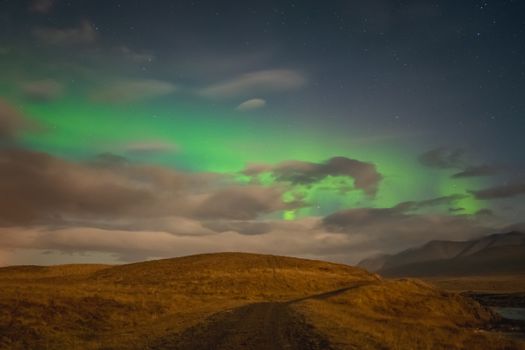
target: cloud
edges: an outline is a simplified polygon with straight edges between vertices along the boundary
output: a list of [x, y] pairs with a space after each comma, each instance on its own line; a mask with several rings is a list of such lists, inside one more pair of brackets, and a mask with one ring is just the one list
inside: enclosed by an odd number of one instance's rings
[[154, 61], [156, 57], [151, 53], [143, 52], [138, 52], [133, 50], [126, 46], [119, 46], [114, 49], [115, 52], [123, 57], [128, 60], [135, 63], [140, 64], [150, 63]]
[[297, 208], [303, 205], [298, 202], [288, 203], [284, 203], [282, 199], [285, 189], [281, 188], [255, 186], [236, 186], [221, 190], [205, 198], [196, 208], [193, 214], [197, 217], [205, 219], [221, 219], [244, 220], [254, 219], [260, 214], [265, 214], [278, 211]]
[[130, 164], [128, 159], [126, 157], [114, 154], [109, 152], [104, 152], [106, 153], [101, 153], [96, 155], [94, 159], [91, 162], [92, 164], [100, 166], [104, 166], [108, 167], [113, 166], [127, 166]]
[[520, 183], [506, 184], [501, 186], [497, 186], [485, 189], [479, 190], [473, 190], [469, 191], [475, 198], [481, 200], [485, 200], [505, 198], [509, 198], [519, 196], [525, 194], [525, 182], [518, 182]]
[[232, 220], [228, 221], [220, 220], [215, 220], [213, 221], [205, 222], [204, 225], [213, 231], [221, 233], [230, 231], [239, 233], [245, 235], [258, 235], [267, 233], [271, 231], [274, 227], [273, 223], [262, 221], [258, 221]]
[[477, 166], [469, 166], [463, 170], [451, 176], [454, 178], [477, 177], [484, 176], [489, 176], [496, 175], [503, 170], [495, 166], [485, 165], [481, 165]]
[[91, 23], [85, 20], [82, 20], [78, 27], [70, 28], [38, 28], [33, 31], [33, 35], [38, 39], [48, 44], [55, 45], [64, 45], [87, 44], [95, 42], [97, 39], [97, 34]]
[[[321, 220], [314, 218], [302, 219], [290, 222], [284, 221], [210, 221], [213, 225], [202, 224], [192, 219], [174, 223], [172, 231], [167, 231], [143, 228], [132, 230], [77, 226], [60, 228], [38, 227], [20, 227], [0, 228], [0, 245], [6, 249], [29, 249], [52, 250], [64, 253], [106, 252], [116, 255], [122, 260], [129, 261], [176, 256], [208, 252], [239, 251], [275, 254], [353, 263], [378, 252], [394, 252], [435, 239], [467, 239], [498, 231], [502, 228], [482, 224], [482, 218], [474, 220], [469, 216], [441, 216], [405, 214], [397, 209], [385, 208], [361, 208], [337, 213], [339, 219], [335, 220], [333, 215]], [[207, 230], [207, 226], [213, 226], [212, 231]]]
[[428, 167], [433, 168], [441, 169], [460, 168], [465, 166], [465, 151], [462, 149], [451, 149], [444, 147], [440, 147], [426, 152], [419, 156], [420, 163]]
[[114, 82], [96, 91], [92, 96], [96, 101], [109, 102], [130, 102], [141, 101], [168, 95], [178, 90], [178, 87], [172, 83], [164, 81], [149, 79], [143, 80], [125, 80]]
[[62, 96], [64, 90], [63, 85], [55, 80], [51, 79], [42, 80], [27, 82], [22, 84], [21, 87], [23, 94], [24, 92], [25, 97], [31, 100], [36, 101], [46, 102], [55, 100]]
[[267, 92], [277, 92], [296, 89], [303, 87], [307, 81], [303, 74], [296, 71], [283, 69], [277, 70], [270, 70], [258, 71], [244, 74], [233, 79], [209, 86], [201, 90], [200, 93], [202, 96], [214, 98], [224, 98], [251, 95]]
[[420, 163], [430, 168], [443, 169], [464, 169], [450, 176], [453, 178], [461, 178], [476, 177], [497, 175], [503, 171], [503, 167], [499, 167], [494, 165], [471, 165], [466, 159], [466, 152], [462, 149], [457, 148], [455, 149], [440, 147], [426, 152], [419, 156]]
[[243, 102], [236, 107], [236, 109], [243, 112], [262, 108], [267, 105], [266, 104], [266, 100], [258, 98], [254, 98]]
[[254, 185], [247, 186], [232, 184], [224, 175], [205, 173], [187, 173], [151, 165], [132, 164], [121, 157], [106, 153], [87, 163], [75, 163], [43, 153], [17, 149], [0, 149], [0, 225], [6, 226], [27, 225], [73, 226], [81, 224], [85, 226], [150, 230], [154, 228], [170, 230], [176, 226], [170, 224], [177, 218], [197, 219], [240, 220], [256, 219], [260, 215], [297, 207], [302, 203], [284, 203], [282, 198], [285, 188]]
[[387, 253], [396, 252], [413, 246], [422, 244], [430, 240], [441, 239], [450, 239], [455, 240], [468, 239], [482, 235], [496, 232], [498, 228], [490, 221], [484, 222], [483, 217], [472, 215], [447, 215], [425, 214], [415, 214], [407, 212], [406, 207], [397, 206], [390, 208], [359, 208], [344, 210], [325, 217], [322, 222], [322, 227], [330, 232], [345, 233], [352, 236], [365, 237], [360, 244], [352, 248], [355, 250], [359, 249]]
[[487, 216], [489, 217], [494, 216], [494, 212], [492, 210], [485, 208], [484, 208], [476, 211], [475, 215], [478, 216]]
[[0, 144], [3, 142], [10, 142], [15, 141], [17, 136], [22, 132], [27, 131], [36, 130], [38, 126], [37, 123], [30, 120], [25, 117], [21, 112], [16, 109], [11, 105], [0, 98]]
[[91, 218], [87, 220], [81, 220], [69, 221], [63, 224], [59, 223], [45, 225], [48, 229], [59, 230], [78, 227], [94, 228], [111, 231], [124, 231], [135, 232], [139, 231], [160, 232], [166, 233], [171, 235], [186, 236], [198, 236], [213, 235], [219, 232], [207, 226], [205, 223], [198, 220], [186, 217], [173, 215], [171, 216], [141, 216], [131, 217], [127, 216], [117, 217], [110, 219]]
[[35, 12], [43, 14], [48, 14], [53, 9], [56, 4], [56, 0], [32, 0], [30, 4], [29, 10], [33, 12]]
[[454, 194], [452, 195], [444, 196], [416, 202], [416, 206], [419, 208], [426, 207], [444, 205], [449, 205], [457, 201], [467, 198], [469, 196], [462, 194]]
[[[335, 213], [322, 219], [310, 218], [289, 222], [278, 220], [262, 220], [259, 216], [302, 206], [301, 202], [284, 203], [281, 197], [288, 188], [286, 184], [264, 187], [256, 184], [244, 185], [236, 184], [223, 175], [202, 173], [186, 173], [170, 169], [147, 165], [134, 164], [122, 157], [106, 153], [87, 163], [75, 163], [46, 154], [18, 149], [0, 150], [0, 245], [6, 249], [51, 250], [61, 253], [94, 252], [115, 254], [125, 261], [219, 251], [243, 251], [289, 255], [346, 262], [355, 262], [378, 251], [396, 251], [433, 239], [460, 239], [495, 231], [495, 226], [483, 225], [486, 215], [469, 216], [421, 215], [409, 212], [415, 208], [446, 204], [461, 198], [461, 194], [416, 202], [404, 202], [392, 208], [356, 208]], [[278, 165], [285, 179], [297, 181], [312, 181], [326, 173], [336, 173], [350, 165], [361, 167], [345, 160], [343, 166], [336, 161], [320, 163], [299, 163], [290, 168], [306, 172], [296, 179], [287, 163]]]
[[0, 150], [0, 192], [4, 194], [0, 204], [0, 224], [6, 225], [21, 224], [31, 224], [39, 222], [60, 222], [78, 214], [88, 216], [122, 215], [124, 213], [142, 213], [147, 206], [156, 204], [154, 193], [133, 181], [103, 168], [88, 167], [62, 160], [43, 153], [34, 152], [16, 149]]
[[245, 175], [254, 176], [262, 173], [269, 172], [274, 176], [276, 181], [283, 182], [288, 182], [294, 184], [313, 184], [329, 176], [345, 176], [353, 178], [355, 188], [363, 190], [367, 194], [372, 196], [376, 194], [379, 184], [383, 177], [377, 170], [374, 164], [344, 157], [334, 157], [322, 163], [318, 163], [299, 161], [288, 161], [280, 163], [274, 166], [262, 165], [250, 165], [244, 171]]
[[0, 225], [8, 226], [19, 225], [66, 225], [81, 221], [97, 226], [102, 224], [106, 227], [114, 222], [119, 227], [124, 224], [118, 220], [136, 224], [140, 221], [152, 218], [179, 216], [191, 217], [192, 213], [203, 199], [213, 195], [216, 190], [212, 184], [219, 182], [220, 176], [206, 173], [189, 174], [170, 169], [155, 166], [130, 164], [117, 157], [103, 156], [90, 163], [75, 163], [43, 153], [17, 149], [0, 149], [0, 191], [2, 195], [0, 202]]
[[239, 251], [303, 257], [308, 258], [346, 261], [365, 257], [361, 253], [353, 255], [348, 253], [348, 248], [359, 242], [361, 238], [335, 233], [320, 231], [317, 219], [305, 219], [292, 222], [273, 221], [267, 223], [271, 230], [261, 234], [243, 234], [230, 230], [212, 234], [196, 235], [172, 234], [160, 231], [142, 230], [135, 231], [115, 230], [87, 227], [77, 227], [50, 229], [43, 227], [32, 227], [0, 228], [0, 246], [10, 249], [27, 249], [68, 253], [104, 252], [116, 255], [122, 260], [127, 261], [143, 260], [151, 258], [163, 258], [200, 253], [230, 251]]
[[417, 210], [428, 207], [432, 207], [444, 205], [451, 205], [460, 200], [469, 197], [468, 195], [460, 194], [454, 194], [452, 195], [439, 197], [421, 201], [410, 201], [399, 203], [395, 208], [401, 209], [404, 211], [413, 210]]

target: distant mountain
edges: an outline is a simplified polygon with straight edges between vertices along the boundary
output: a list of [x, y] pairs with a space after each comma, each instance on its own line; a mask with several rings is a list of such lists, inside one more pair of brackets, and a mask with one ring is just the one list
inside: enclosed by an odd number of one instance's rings
[[466, 241], [431, 241], [420, 247], [408, 249], [397, 254], [376, 256], [360, 261], [359, 266], [386, 276], [443, 276], [499, 274], [525, 272], [525, 233], [519, 232], [510, 232], [501, 234], [494, 234], [478, 239]]
[[392, 255], [384, 254], [381, 254], [366, 258], [358, 263], [358, 266], [367, 270], [373, 272], [380, 270], [387, 261], [388, 259], [392, 257]]

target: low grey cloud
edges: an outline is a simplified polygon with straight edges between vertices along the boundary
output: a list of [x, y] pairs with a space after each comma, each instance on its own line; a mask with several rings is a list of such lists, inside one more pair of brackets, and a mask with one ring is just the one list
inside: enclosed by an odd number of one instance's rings
[[405, 215], [406, 208], [403, 206], [397, 206], [390, 208], [358, 208], [341, 211], [329, 215], [323, 219], [323, 226], [327, 228], [328, 230], [337, 232], [340, 231], [344, 231], [350, 229], [357, 229], [361, 227], [365, 227], [371, 224], [392, 220], [396, 220], [400, 217]]
[[477, 216], [485, 216], [490, 217], [495, 215], [493, 210], [487, 209], [488, 208], [484, 208], [476, 211], [475, 214]]
[[462, 199], [469, 197], [468, 195], [464, 194], [452, 194], [454, 195], [443, 196], [426, 200], [418, 201], [409, 201], [403, 202], [398, 204], [395, 208], [405, 210], [403, 211], [413, 210], [417, 210], [425, 208], [445, 205], [449, 206]]
[[416, 214], [407, 212], [406, 208], [398, 206], [390, 208], [358, 208], [341, 211], [325, 217], [322, 222], [322, 227], [330, 232], [339, 232], [354, 236], [366, 237], [356, 248], [360, 247], [364, 250], [386, 253], [396, 252], [435, 239], [451, 239], [455, 240], [468, 239], [486, 234], [497, 232], [499, 228], [490, 221], [485, 222], [483, 216], [469, 215], [456, 215]]
[[[273, 187], [233, 185], [222, 175], [207, 173], [187, 173], [159, 166], [134, 164], [121, 157], [110, 154], [101, 155], [91, 162], [75, 163], [43, 153], [14, 148], [0, 150], [0, 192], [2, 196], [0, 203], [0, 226], [34, 225], [74, 226], [80, 223], [86, 226], [122, 229], [136, 227], [148, 230], [161, 228], [158, 223], [153, 224], [153, 218], [161, 219], [168, 224], [173, 217], [193, 219], [243, 220], [254, 219], [261, 215], [296, 207], [301, 203], [284, 203], [282, 198], [285, 188]], [[169, 226], [162, 226], [165, 230], [174, 228]]]
[[476, 199], [483, 200], [499, 199], [504, 198], [509, 198], [518, 196], [525, 195], [525, 182], [519, 182], [515, 183], [511, 183], [484, 189], [480, 190], [473, 190], [469, 191]]
[[0, 204], [0, 221], [1, 225], [28, 224], [61, 221], [68, 217], [75, 216], [79, 214], [90, 216], [122, 215], [124, 213], [143, 213], [142, 208], [155, 204], [153, 193], [130, 180], [112, 173], [102, 168], [92, 168], [68, 162], [43, 153], [34, 152], [17, 149], [0, 150], [0, 192], [4, 194]]
[[458, 148], [454, 148], [440, 147], [421, 154], [418, 159], [421, 164], [430, 168], [441, 169], [462, 169], [450, 176], [457, 179], [462, 178], [490, 176], [500, 174], [505, 170], [503, 166], [490, 165], [486, 164], [478, 165], [470, 163], [467, 159], [465, 150]]
[[468, 166], [463, 170], [459, 172], [452, 175], [453, 178], [480, 177], [483, 176], [490, 176], [499, 174], [503, 170], [499, 167], [488, 165], [479, 165], [477, 166]]
[[28, 82], [21, 84], [21, 88], [23, 93], [25, 97], [33, 101], [40, 102], [47, 102], [55, 100], [62, 96], [64, 89], [63, 85], [59, 82], [55, 80], [51, 79], [43, 79], [45, 80], [40, 80]]
[[177, 91], [178, 87], [174, 84], [170, 82], [151, 79], [145, 79], [143, 80], [124, 80], [108, 83], [107, 85], [103, 86], [92, 94], [94, 100], [102, 102], [108, 102], [121, 103], [147, 100], [171, 94]]
[[295, 202], [287, 203], [283, 202], [282, 197], [286, 188], [272, 187], [265, 187], [254, 185], [250, 186], [233, 186], [219, 191], [205, 198], [197, 207], [193, 215], [202, 219], [221, 219], [244, 220], [254, 219], [260, 214], [265, 214], [278, 211], [297, 208], [304, 205], [300, 202]]
[[465, 155], [465, 151], [462, 149], [454, 149], [443, 147], [433, 149], [420, 155], [419, 158], [420, 163], [427, 167], [440, 169], [463, 168], [466, 164]]
[[129, 161], [126, 157], [109, 152], [105, 152], [96, 155], [93, 160], [90, 161], [90, 165], [91, 164], [98, 166], [127, 166], [131, 163]]
[[225, 98], [252, 95], [256, 95], [260, 93], [274, 92], [278, 92], [297, 89], [305, 86], [307, 81], [305, 76], [301, 73], [293, 70], [283, 69], [277, 69], [273, 70], [266, 70], [247, 73], [226, 81], [211, 85], [199, 91], [202, 96], [214, 98]]
[[214, 231], [219, 233], [231, 231], [246, 235], [258, 235], [267, 233], [271, 231], [274, 227], [274, 223], [262, 221], [231, 220], [227, 221], [221, 220], [211, 221], [203, 223], [208, 228]]
[[275, 177], [276, 181], [283, 182], [288, 182], [294, 184], [311, 184], [319, 181], [329, 176], [345, 176], [353, 178], [355, 188], [359, 189], [372, 196], [376, 194], [379, 185], [383, 177], [377, 170], [374, 164], [344, 157], [333, 157], [322, 163], [318, 163], [299, 161], [288, 161], [280, 163], [274, 166], [264, 165], [250, 165], [244, 171], [245, 175], [254, 176], [262, 173], [269, 172]]
[[298, 221], [296, 222], [271, 222], [272, 230], [264, 234], [243, 234], [229, 230], [219, 233], [200, 235], [192, 235], [172, 234], [160, 231], [142, 230], [137, 231], [113, 230], [90, 227], [74, 227], [54, 229], [50, 229], [43, 227], [17, 227], [8, 229], [0, 227], [0, 246], [6, 249], [15, 249], [22, 250], [26, 249], [47, 251], [52, 250], [56, 252], [72, 254], [77, 253], [87, 254], [92, 253], [109, 253], [124, 261], [143, 260], [153, 258], [163, 258], [200, 253], [224, 251], [240, 251], [258, 253], [268, 253], [309, 258], [326, 259], [337, 246], [350, 246], [352, 239], [343, 235], [316, 231], [314, 225], [316, 221]]
[[77, 27], [67, 28], [53, 28], [45, 27], [37, 28], [33, 31], [33, 35], [39, 40], [45, 43], [53, 45], [64, 45], [87, 44], [95, 42], [97, 39], [97, 33], [90, 22], [83, 19]]
[[458, 215], [454, 216], [409, 214], [399, 208], [357, 208], [339, 212], [320, 220], [316, 218], [302, 219], [290, 222], [284, 221], [222, 220], [200, 221], [189, 218], [166, 219], [156, 226], [148, 223], [141, 227], [133, 225], [134, 229], [111, 227], [78, 226], [56, 227], [21, 227], [0, 228], [0, 245], [6, 249], [32, 249], [53, 250], [70, 253], [103, 252], [115, 254], [125, 261], [178, 256], [205, 252], [238, 251], [278, 254], [352, 263], [378, 252], [392, 253], [435, 239], [467, 239], [504, 230], [504, 228], [486, 223], [483, 216]]
[[0, 98], [0, 144], [2, 143], [15, 141], [18, 135], [23, 132], [26, 131], [36, 130], [38, 127], [37, 123], [32, 121], [28, 119], [18, 110], [13, 106]]
[[254, 98], [245, 101], [240, 104], [236, 107], [236, 109], [242, 112], [249, 111], [262, 108], [266, 106], [266, 101], [263, 99], [258, 98]]

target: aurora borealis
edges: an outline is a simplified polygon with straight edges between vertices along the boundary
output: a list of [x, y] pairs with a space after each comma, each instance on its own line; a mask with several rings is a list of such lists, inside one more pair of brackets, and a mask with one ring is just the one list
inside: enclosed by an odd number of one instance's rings
[[[523, 225], [525, 184], [523, 151], [525, 71], [524, 23], [518, 14], [525, 8], [517, 1], [441, 1], [293, 2], [123, 1], [5, 0], [0, 3], [0, 169], [0, 264], [128, 261], [215, 251], [249, 251], [318, 258], [353, 263], [364, 257], [383, 252], [390, 253], [434, 239], [464, 239]], [[333, 215], [345, 218], [333, 226]]]

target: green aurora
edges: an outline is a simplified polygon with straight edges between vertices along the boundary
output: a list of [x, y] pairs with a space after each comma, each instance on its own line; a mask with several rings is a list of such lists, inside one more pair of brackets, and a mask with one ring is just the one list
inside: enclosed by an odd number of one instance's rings
[[[345, 208], [368, 207], [390, 207], [407, 200], [414, 201], [457, 194], [466, 194], [468, 189], [481, 187], [486, 184], [481, 178], [453, 179], [449, 171], [436, 172], [420, 165], [417, 161], [419, 151], [407, 146], [402, 140], [387, 141], [364, 145], [355, 144], [345, 132], [310, 125], [287, 127], [274, 118], [261, 125], [260, 120], [224, 109], [185, 104], [180, 101], [166, 100], [154, 103], [140, 103], [132, 105], [101, 103], [80, 97], [70, 97], [57, 102], [43, 104], [17, 101], [27, 115], [45, 126], [45, 131], [25, 134], [22, 141], [26, 147], [73, 160], [88, 160], [98, 154], [107, 152], [120, 154], [136, 162], [147, 162], [192, 172], [213, 172], [233, 175], [238, 182], [245, 183], [253, 179], [241, 174], [245, 166], [252, 163], [274, 164], [291, 159], [312, 162], [320, 162], [337, 155], [374, 163], [383, 178], [376, 197], [371, 198], [360, 191], [352, 189], [353, 179], [346, 177], [328, 177], [312, 185], [298, 185], [284, 195], [283, 201], [290, 201], [299, 197], [304, 199], [309, 206], [291, 211], [286, 211], [278, 215], [288, 220], [310, 216], [322, 216]], [[173, 151], [142, 155], [126, 154], [125, 146], [139, 140], [153, 140], [173, 145]], [[484, 203], [468, 196], [455, 202], [455, 207], [464, 209], [456, 211], [456, 215], [473, 214], [484, 207]], [[265, 185], [271, 185], [275, 182], [270, 175], [259, 179]], [[340, 191], [342, 183], [348, 191]], [[446, 212], [448, 208], [444, 207], [439, 209]]]

